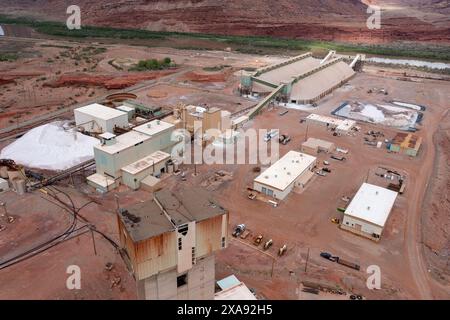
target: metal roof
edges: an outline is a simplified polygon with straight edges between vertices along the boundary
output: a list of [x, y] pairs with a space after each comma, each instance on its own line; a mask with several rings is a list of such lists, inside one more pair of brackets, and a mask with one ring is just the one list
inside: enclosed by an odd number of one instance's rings
[[[214, 201], [205, 190], [198, 188], [193, 188], [180, 191], [177, 195], [165, 189], [154, 193], [154, 199], [145, 202], [122, 208], [118, 214], [125, 226], [133, 241], [137, 242], [171, 231], [175, 230], [175, 227], [194, 221], [198, 222], [210, 218], [228, 213], [227, 211]], [[161, 207], [166, 211], [164, 212]]]
[[126, 166], [121, 169], [122, 170], [133, 175], [134, 175], [154, 165], [166, 160], [170, 158], [170, 154], [161, 151], [157, 151], [137, 161]]
[[193, 221], [200, 221], [227, 213], [227, 211], [214, 201], [208, 192], [200, 188], [191, 188], [180, 191], [176, 194], [164, 189], [155, 193], [154, 196], [157, 201], [166, 211], [173, 221], [177, 226]]
[[151, 200], [139, 203], [120, 210], [118, 214], [130, 236], [135, 243], [170, 231], [176, 230], [174, 226], [161, 210], [154, 200]]
[[334, 148], [334, 143], [327, 141], [311, 137], [309, 137], [308, 140], [302, 143], [302, 146], [304, 146], [312, 148], [317, 148], [321, 147], [328, 150]]
[[96, 103], [88, 105], [76, 109], [74, 110], [88, 115], [89, 115], [98, 119], [107, 120], [113, 119], [121, 116], [126, 115], [126, 113], [122, 111], [109, 107]]
[[384, 227], [396, 199], [398, 193], [382, 187], [366, 183], [363, 183], [358, 191], [345, 211], [345, 215], [353, 217], [372, 223], [381, 227]]
[[305, 73], [316, 67], [320, 66], [320, 59], [316, 59], [312, 57], [307, 57], [303, 59], [283, 66], [281, 66], [276, 68], [270, 71], [264, 73], [257, 77], [257, 78], [268, 82], [274, 84], [278, 85], [284, 82], [292, 82], [293, 78]]
[[342, 81], [346, 81], [356, 73], [347, 63], [340, 61], [326, 67], [326, 68], [316, 72], [305, 78], [300, 80], [293, 85], [291, 93], [291, 100], [312, 100], [317, 98], [324, 92], [329, 89], [339, 85]]
[[147, 135], [150, 136], [156, 135], [162, 132], [175, 127], [173, 124], [169, 123], [159, 120], [154, 120], [150, 122], [133, 128], [133, 131], [139, 132]]
[[349, 130], [356, 125], [356, 121], [347, 119], [343, 119], [335, 118], [327, 116], [315, 114], [309, 114], [306, 119], [325, 123], [330, 124], [336, 126], [336, 128], [340, 130], [347, 131]]
[[290, 151], [262, 173], [253, 181], [270, 186], [282, 191], [283, 191], [297, 179], [311, 164], [315, 162], [317, 158], [307, 154], [294, 151]]
[[248, 288], [244, 283], [240, 282], [240, 283], [232, 287], [226, 289], [219, 292], [215, 293], [214, 300], [257, 300], [255, 296]]
[[225, 278], [221, 280], [217, 281], [217, 285], [223, 290], [237, 285], [241, 283], [236, 277], [235, 275], [231, 275], [231, 276]]
[[113, 154], [117, 153], [134, 146], [138, 144], [151, 138], [151, 137], [145, 134], [132, 130], [116, 137], [116, 143], [109, 145], [98, 145], [93, 147], [105, 152], [109, 154]]

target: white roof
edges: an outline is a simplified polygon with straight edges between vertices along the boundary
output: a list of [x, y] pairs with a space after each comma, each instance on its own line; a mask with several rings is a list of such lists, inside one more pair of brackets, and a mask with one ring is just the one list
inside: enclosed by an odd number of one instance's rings
[[356, 121], [352, 120], [335, 118], [316, 114], [311, 114], [307, 116], [307, 119], [330, 124], [335, 125], [337, 129], [342, 130], [348, 131], [349, 130], [356, 125]]
[[270, 186], [282, 191], [283, 191], [297, 179], [310, 165], [316, 161], [316, 157], [307, 154], [294, 151], [289, 151], [286, 155], [281, 158], [270, 167], [262, 173], [253, 181]]
[[127, 114], [122, 111], [112, 108], [96, 103], [85, 106], [76, 109], [74, 110], [88, 115], [89, 115], [98, 119], [107, 120], [109, 120]]
[[385, 188], [366, 183], [363, 184], [358, 191], [345, 211], [345, 215], [357, 218], [374, 224], [379, 226], [384, 227], [396, 199], [398, 193]]
[[239, 284], [226, 289], [215, 294], [214, 300], [257, 300], [253, 293], [249, 290], [245, 284], [241, 282]]
[[307, 77], [296, 82], [293, 86], [291, 93], [291, 100], [306, 100], [315, 99], [321, 95], [325, 91], [338, 85], [355, 74], [352, 68], [347, 63], [340, 61], [326, 67], [326, 68], [314, 73]]
[[126, 112], [134, 111], [135, 109], [134, 107], [130, 107], [125, 105], [123, 105], [116, 108], [116, 109]]
[[133, 175], [134, 175], [141, 172], [146, 169], [158, 163], [166, 160], [170, 158], [170, 154], [161, 151], [157, 151], [137, 161], [126, 166], [121, 169], [122, 170]]
[[151, 136], [155, 135], [163, 131], [167, 130], [171, 128], [175, 128], [174, 124], [169, 123], [159, 120], [154, 120], [150, 122], [133, 128], [134, 131], [138, 132]]
[[96, 145], [95, 148], [96, 148], [110, 154], [113, 154], [124, 150], [146, 140], [150, 139], [151, 137], [142, 133], [133, 130], [116, 137], [116, 142], [111, 145]]
[[114, 184], [115, 182], [115, 180], [110, 177], [97, 173], [87, 177], [87, 179], [95, 184], [100, 186], [106, 188], [109, 186]]
[[292, 82], [293, 78], [301, 75], [319, 66], [321, 60], [310, 57], [305, 58], [285, 65], [279, 66], [269, 71], [264, 73], [257, 77], [258, 78], [267, 82], [278, 85], [284, 82]]
[[116, 135], [112, 133], [106, 132], [101, 134], [100, 133], [99, 137], [107, 140], [111, 139], [116, 137]]

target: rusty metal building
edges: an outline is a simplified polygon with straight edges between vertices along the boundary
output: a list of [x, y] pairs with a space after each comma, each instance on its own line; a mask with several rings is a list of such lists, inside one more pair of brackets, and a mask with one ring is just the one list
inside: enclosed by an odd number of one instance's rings
[[214, 252], [226, 248], [228, 244], [228, 212], [212, 199], [208, 193], [201, 189], [193, 188], [174, 194], [166, 190], [157, 191], [154, 195], [154, 199], [125, 208], [121, 209], [118, 214], [118, 225], [121, 244], [128, 256], [129, 266], [136, 279], [139, 298], [148, 300], [165, 299], [214, 299], [215, 265]]

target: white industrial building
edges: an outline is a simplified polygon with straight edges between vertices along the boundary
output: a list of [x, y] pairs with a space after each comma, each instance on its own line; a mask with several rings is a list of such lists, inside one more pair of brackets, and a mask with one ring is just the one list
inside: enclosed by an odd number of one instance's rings
[[281, 158], [270, 167], [254, 179], [254, 190], [258, 191], [266, 195], [282, 200], [296, 187], [304, 188], [306, 184], [314, 174], [313, 170], [317, 163], [317, 158], [310, 155], [294, 151], [289, 151], [286, 155]]
[[[96, 174], [87, 177], [88, 183], [101, 191], [105, 192], [114, 188], [121, 182], [126, 183], [129, 187], [134, 189], [138, 186], [140, 181], [146, 177], [142, 175], [158, 174], [165, 171], [165, 163], [169, 158], [173, 147], [179, 144], [179, 141], [172, 141], [172, 134], [175, 128], [174, 125], [159, 120], [155, 120], [134, 128], [130, 131], [119, 136], [109, 133], [100, 135], [102, 143], [94, 147], [94, 154], [96, 165]], [[125, 173], [126, 179], [122, 180], [123, 173]], [[157, 154], [158, 150], [163, 153]]]
[[345, 211], [342, 223], [341, 228], [376, 241], [379, 241], [387, 220], [392, 209], [398, 193], [385, 188], [366, 183], [363, 184], [358, 191]]
[[141, 181], [150, 175], [158, 176], [166, 170], [166, 163], [170, 158], [170, 154], [160, 151], [156, 151], [150, 155], [133, 163], [126, 166], [122, 168], [122, 182], [134, 190], [139, 189]]
[[75, 121], [77, 126], [83, 128], [86, 132], [97, 133], [102, 133], [107, 132], [114, 133], [114, 127], [124, 128], [128, 126], [128, 115], [126, 112], [105, 106], [100, 104], [95, 103], [82, 107], [78, 108], [74, 110]]
[[345, 134], [349, 133], [356, 124], [356, 121], [352, 120], [335, 118], [316, 114], [310, 114], [310, 115], [306, 117], [306, 122], [310, 124], [313, 124], [325, 126], [331, 129], [335, 129], [336, 131], [340, 133]]
[[215, 293], [214, 300], [257, 300], [255, 296], [248, 288], [244, 283], [239, 280], [233, 275], [216, 282], [221, 291]]

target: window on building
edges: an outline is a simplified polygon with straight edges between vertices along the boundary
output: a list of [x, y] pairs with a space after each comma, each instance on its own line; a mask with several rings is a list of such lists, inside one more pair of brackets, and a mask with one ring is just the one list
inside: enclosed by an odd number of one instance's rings
[[192, 263], [193, 265], [196, 264], [196, 254], [195, 247], [192, 247]]
[[184, 236], [188, 233], [188, 225], [186, 224], [178, 227], [178, 232]]
[[177, 287], [181, 287], [182, 286], [187, 285], [187, 274], [184, 274], [177, 277]]
[[180, 238], [178, 238], [178, 250], [180, 250], [181, 252], [182, 248], [182, 239]]
[[226, 238], [224, 237], [222, 237], [222, 248], [225, 248], [226, 242]]

